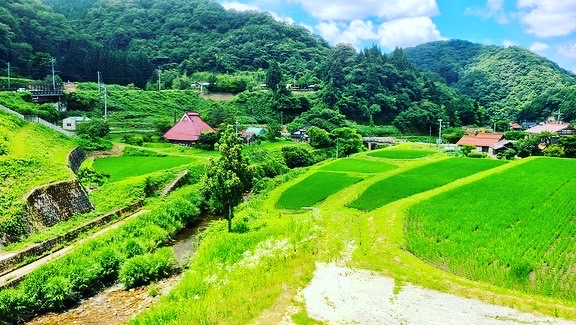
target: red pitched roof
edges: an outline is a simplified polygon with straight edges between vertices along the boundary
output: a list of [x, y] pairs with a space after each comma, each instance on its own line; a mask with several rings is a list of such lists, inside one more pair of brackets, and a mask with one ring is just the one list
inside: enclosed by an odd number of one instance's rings
[[201, 133], [205, 131], [209, 130], [213, 131], [213, 129], [201, 119], [199, 114], [195, 112], [186, 112], [178, 122], [169, 130], [164, 134], [164, 138], [168, 140], [182, 142], [192, 142], [197, 141]]
[[503, 136], [502, 134], [491, 134], [491, 136], [487, 136], [490, 134], [479, 134], [475, 136], [463, 136], [456, 144], [460, 146], [465, 145], [473, 145], [479, 147], [488, 147], [492, 146], [501, 140]]

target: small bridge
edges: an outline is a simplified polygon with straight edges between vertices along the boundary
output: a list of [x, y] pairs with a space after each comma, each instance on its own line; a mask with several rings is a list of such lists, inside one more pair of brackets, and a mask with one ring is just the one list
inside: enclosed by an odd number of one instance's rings
[[363, 141], [367, 146], [369, 151], [377, 148], [378, 146], [395, 145], [397, 142], [396, 138], [392, 137], [363, 137]]
[[54, 86], [50, 84], [38, 84], [36, 85], [30, 85], [29, 91], [32, 93], [33, 100], [37, 102], [43, 103], [48, 102], [58, 102], [64, 94], [64, 88], [62, 84], [58, 84]]

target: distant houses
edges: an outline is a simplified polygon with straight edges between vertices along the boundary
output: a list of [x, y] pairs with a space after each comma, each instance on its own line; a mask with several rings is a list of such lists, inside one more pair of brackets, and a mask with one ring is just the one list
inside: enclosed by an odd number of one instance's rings
[[180, 120], [164, 134], [163, 138], [172, 143], [187, 145], [191, 145], [196, 143], [202, 132], [207, 131], [214, 131], [208, 124], [203, 121], [198, 113], [194, 112], [185, 112]]

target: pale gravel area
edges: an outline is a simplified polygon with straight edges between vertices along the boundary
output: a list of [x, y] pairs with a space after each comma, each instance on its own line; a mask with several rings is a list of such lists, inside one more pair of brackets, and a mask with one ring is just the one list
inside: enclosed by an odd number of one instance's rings
[[409, 284], [405, 284], [395, 289], [394, 279], [381, 276], [370, 271], [341, 267], [333, 263], [317, 263], [317, 267], [312, 280], [302, 292], [307, 314], [312, 318], [332, 324], [416, 324], [420, 325], [433, 324], [541, 324], [576, 324], [576, 322], [522, 312], [506, 307], [489, 304], [481, 301], [439, 292]]

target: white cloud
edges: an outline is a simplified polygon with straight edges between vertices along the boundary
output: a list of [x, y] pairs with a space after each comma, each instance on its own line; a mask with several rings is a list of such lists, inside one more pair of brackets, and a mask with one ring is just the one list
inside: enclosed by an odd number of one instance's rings
[[275, 12], [269, 11], [270, 15], [276, 20], [282, 22], [284, 22], [289, 24], [293, 24], [296, 22], [291, 17], [285, 16], [281, 16], [279, 15]]
[[436, 0], [359, 0], [355, 1], [345, 0], [319, 1], [309, 0], [289, 0], [289, 2], [298, 3], [309, 14], [314, 17], [324, 20], [354, 20], [372, 17], [391, 19], [410, 17], [433, 16], [438, 14], [438, 8]]
[[505, 48], [506, 48], [517, 45], [514, 41], [510, 40], [504, 40], [502, 43]]
[[416, 17], [412, 18], [398, 19], [383, 23], [379, 26], [378, 33], [380, 43], [384, 48], [393, 49], [396, 47], [408, 47], [431, 41], [442, 40], [443, 38], [433, 22], [429, 17]]
[[541, 52], [546, 50], [550, 47], [547, 43], [539, 42], [535, 42], [531, 44], [529, 48], [531, 52]]
[[518, 0], [517, 4], [519, 9], [521, 10], [520, 17], [521, 22], [527, 27], [527, 32], [542, 37], [564, 36], [576, 31], [576, 0], [561, 0], [556, 1], [548, 0]]
[[249, 4], [231, 1], [226, 1], [221, 3], [221, 4], [224, 8], [228, 10], [245, 11], [260, 11], [260, 10], [257, 6]]
[[576, 59], [576, 42], [569, 42], [571, 43], [567, 43], [561, 44], [558, 48], [558, 53], [564, 57], [567, 58], [572, 59]]
[[471, 7], [466, 9], [465, 14], [470, 15], [478, 16], [484, 19], [494, 18], [497, 22], [501, 24], [505, 24], [510, 22], [510, 14], [507, 13], [504, 6], [504, 0], [487, 0], [487, 3], [485, 7]]
[[374, 27], [371, 21], [366, 22], [358, 20], [354, 20], [349, 24], [344, 24], [346, 23], [332, 21], [319, 23], [316, 27], [320, 35], [330, 43], [335, 44], [341, 43], [350, 44], [355, 47], [358, 47], [361, 40], [377, 39], [377, 36], [374, 31]]

